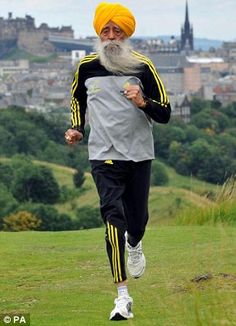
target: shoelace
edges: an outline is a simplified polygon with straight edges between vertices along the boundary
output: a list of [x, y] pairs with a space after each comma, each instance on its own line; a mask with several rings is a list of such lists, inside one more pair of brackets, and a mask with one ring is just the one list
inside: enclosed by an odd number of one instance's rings
[[139, 263], [140, 259], [142, 255], [142, 247], [140, 242], [136, 247], [132, 247], [129, 245], [128, 244], [129, 252], [129, 257], [131, 260], [133, 264], [135, 264]]
[[[123, 306], [125, 304], [127, 304], [127, 301], [128, 298], [126, 297], [119, 297], [115, 299], [114, 303], [116, 304], [117, 308], [119, 308]], [[128, 304], [129, 302], [131, 307], [131, 304], [129, 301]]]

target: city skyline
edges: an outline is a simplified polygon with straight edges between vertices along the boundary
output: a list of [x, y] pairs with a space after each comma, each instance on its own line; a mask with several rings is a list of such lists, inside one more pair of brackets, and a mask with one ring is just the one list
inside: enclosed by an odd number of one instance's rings
[[[51, 0], [17, 0], [1, 0], [1, 6], [0, 17], [7, 18], [9, 12], [12, 12], [13, 18], [18, 17], [25, 17], [25, 15], [29, 15], [35, 18], [35, 23], [37, 27], [42, 23], [46, 23], [51, 27], [72, 26], [76, 37], [95, 36], [92, 24], [94, 12], [97, 5], [100, 1], [94, 0], [80, 2], [79, 0], [74, 0], [60, 1], [55, 8], [55, 1]], [[185, 10], [186, 0], [172, 0], [168, 2], [164, 0], [146, 0], [145, 5], [134, 0], [119, 1], [131, 10], [136, 18], [137, 24], [134, 36], [180, 35], [180, 31], [185, 18]], [[188, 0], [190, 25], [193, 24], [194, 33], [194, 37], [222, 40], [228, 41], [236, 39], [236, 21], [234, 17], [236, 10], [236, 0], [225, 0], [224, 2], [217, 0], [208, 0], [208, 2], [201, 0]]]

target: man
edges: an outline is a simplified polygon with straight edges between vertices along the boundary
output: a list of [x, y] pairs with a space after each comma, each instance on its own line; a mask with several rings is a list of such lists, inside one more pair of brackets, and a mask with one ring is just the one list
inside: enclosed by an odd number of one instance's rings
[[151, 162], [154, 158], [154, 151], [152, 131], [152, 120], [161, 123], [167, 123], [170, 117], [170, 105], [163, 84], [152, 63], [148, 58], [132, 50], [128, 40], [135, 30], [135, 19], [132, 13], [125, 7], [119, 4], [102, 2], [97, 6], [94, 18], [94, 28], [99, 37], [97, 47], [97, 52], [87, 56], [80, 61], [72, 85], [72, 95], [71, 108], [72, 128], [66, 131], [65, 137], [68, 144], [72, 144], [83, 139], [86, 109], [88, 108], [88, 119], [90, 126], [90, 132], [88, 144], [89, 154], [93, 177], [99, 194], [101, 214], [106, 227], [106, 247], [112, 273], [119, 297], [115, 299], [115, 306], [110, 315], [110, 320], [120, 320], [134, 318], [131, 309], [133, 301], [128, 292], [125, 262], [125, 246], [128, 252], [127, 269], [132, 277], [137, 278], [144, 273], [146, 262], [142, 249], [142, 240], [148, 218], [148, 198], [150, 183]]

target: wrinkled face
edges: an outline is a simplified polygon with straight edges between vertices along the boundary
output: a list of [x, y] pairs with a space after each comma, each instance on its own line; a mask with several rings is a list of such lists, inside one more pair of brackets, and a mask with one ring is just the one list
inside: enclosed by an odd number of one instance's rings
[[140, 62], [132, 53], [132, 48], [129, 42], [128, 37], [124, 31], [117, 25], [110, 20], [103, 28], [101, 32], [98, 40], [96, 46], [96, 50], [99, 55], [100, 61], [103, 66], [108, 70], [116, 74], [128, 74], [135, 73], [139, 70]]
[[125, 40], [127, 37], [127, 35], [125, 33], [119, 26], [115, 24], [111, 21], [109, 21], [103, 28], [100, 35], [100, 38], [102, 42], [106, 41], [110, 41], [114, 40], [121, 41]]

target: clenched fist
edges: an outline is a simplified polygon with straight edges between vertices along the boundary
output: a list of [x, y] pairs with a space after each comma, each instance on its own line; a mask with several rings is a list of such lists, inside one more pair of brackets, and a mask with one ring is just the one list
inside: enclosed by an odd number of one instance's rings
[[139, 107], [144, 107], [146, 104], [143, 97], [141, 89], [139, 85], [130, 85], [125, 88], [124, 94], [127, 98], [128, 99], [133, 101], [133, 103]]
[[68, 144], [72, 145], [81, 140], [82, 140], [83, 136], [83, 134], [77, 130], [75, 129], [68, 129], [65, 133], [65, 139]]

